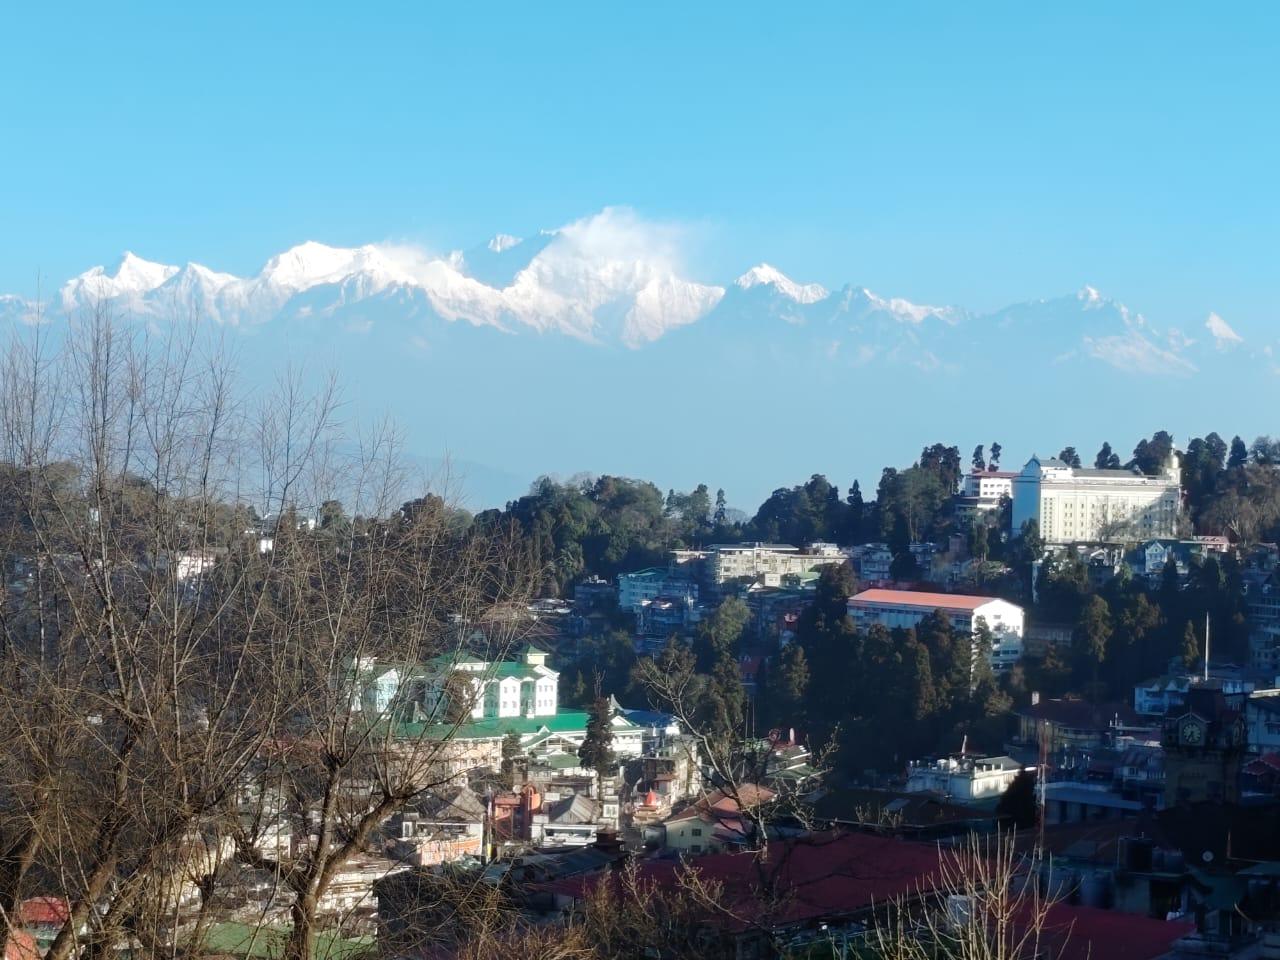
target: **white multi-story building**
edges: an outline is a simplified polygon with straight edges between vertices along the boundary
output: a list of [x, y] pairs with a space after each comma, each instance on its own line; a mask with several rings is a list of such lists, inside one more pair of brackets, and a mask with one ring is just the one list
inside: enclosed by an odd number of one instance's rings
[[619, 574], [617, 578], [619, 608], [638, 614], [642, 606], [660, 597], [682, 600], [694, 605], [698, 601], [699, 592], [697, 584], [683, 574], [677, 575], [665, 568], [653, 567], [632, 572]]
[[783, 576], [809, 573], [829, 565], [841, 563], [847, 559], [844, 553], [833, 544], [815, 543], [805, 552], [792, 545], [755, 543], [712, 546], [706, 561], [710, 577], [715, 584], [722, 584], [732, 580], [763, 578], [765, 585], [774, 586], [779, 585]]
[[999, 509], [1002, 501], [1006, 497], [1012, 497], [1012, 482], [1018, 473], [1011, 471], [974, 470], [964, 478], [961, 490], [954, 502], [954, 507], [957, 518], [963, 523], [972, 523], [981, 516], [993, 514]]
[[960, 803], [984, 800], [1001, 796], [1023, 770], [1033, 771], [1033, 767], [1024, 767], [1008, 756], [988, 757], [957, 756], [935, 760], [909, 763], [905, 791], [909, 793], [931, 793]]
[[881, 543], [871, 543], [852, 547], [851, 558], [859, 579], [864, 582], [886, 581], [890, 579], [893, 555], [887, 544]]
[[547, 653], [527, 645], [518, 660], [499, 662], [465, 659], [451, 663], [452, 673], [440, 680], [446, 684], [453, 678], [461, 676], [469, 680], [473, 689], [467, 700], [474, 704], [469, 716], [476, 719], [555, 717], [558, 710], [558, 673], [545, 665]]
[[1172, 453], [1158, 476], [1147, 476], [1136, 470], [1091, 469], [1073, 468], [1059, 459], [1032, 457], [1012, 482], [1013, 509], [1012, 524], [1015, 535], [1031, 519], [1038, 523], [1040, 536], [1048, 546], [1075, 543], [1116, 543], [1139, 542], [1157, 538], [1176, 538], [1180, 504], [1180, 475], [1178, 454]]
[[1251, 663], [1254, 668], [1270, 676], [1280, 676], [1280, 575], [1273, 573], [1254, 577], [1247, 581], [1245, 594]]
[[1280, 689], [1255, 690], [1245, 702], [1245, 711], [1247, 747], [1250, 753], [1261, 756], [1269, 754], [1280, 753]]
[[848, 612], [856, 627], [863, 631], [876, 624], [889, 628], [913, 628], [928, 615], [936, 611], [946, 614], [955, 630], [976, 638], [981, 622], [985, 624], [991, 634], [990, 664], [994, 672], [1003, 672], [1012, 667], [1022, 655], [1024, 613], [1021, 607], [997, 598], [977, 596], [870, 588], [848, 599]]
[[1177, 673], [1163, 675], [1134, 686], [1134, 712], [1148, 716], [1164, 717], [1172, 708], [1185, 704], [1189, 690], [1196, 687], [1219, 689], [1228, 697], [1238, 697], [1247, 696], [1255, 690], [1255, 683], [1242, 675], [1238, 669], [1219, 670], [1211, 668], [1209, 679], [1205, 680], [1201, 674]]
[[1012, 496], [1012, 481], [1018, 475], [1016, 471], [974, 471], [965, 476], [960, 496], [968, 498], [975, 498], [986, 501], [997, 502], [1004, 496]]

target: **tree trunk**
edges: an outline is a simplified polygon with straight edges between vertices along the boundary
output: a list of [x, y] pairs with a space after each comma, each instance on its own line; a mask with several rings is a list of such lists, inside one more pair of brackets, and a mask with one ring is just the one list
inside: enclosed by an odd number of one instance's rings
[[291, 907], [292, 928], [284, 948], [282, 960], [313, 960], [315, 952], [315, 917], [318, 901], [314, 888], [304, 895], [299, 895]]

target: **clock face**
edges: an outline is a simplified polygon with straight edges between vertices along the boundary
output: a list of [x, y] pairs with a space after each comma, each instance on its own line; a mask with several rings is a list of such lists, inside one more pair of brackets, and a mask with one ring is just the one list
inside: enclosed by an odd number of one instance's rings
[[1200, 745], [1203, 739], [1203, 730], [1200, 724], [1192, 720], [1187, 720], [1182, 723], [1179, 730], [1179, 736], [1182, 743], [1189, 745]]

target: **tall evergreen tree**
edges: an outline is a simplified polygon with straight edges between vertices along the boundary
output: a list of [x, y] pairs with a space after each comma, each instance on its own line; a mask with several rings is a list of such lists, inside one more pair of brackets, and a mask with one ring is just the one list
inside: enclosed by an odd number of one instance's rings
[[1247, 446], [1240, 436], [1236, 435], [1231, 441], [1227, 463], [1227, 469], [1234, 470], [1242, 468], [1247, 464], [1249, 456]]
[[750, 620], [750, 610], [744, 600], [731, 596], [724, 599], [709, 618], [702, 620], [698, 625], [694, 640], [694, 651], [697, 657], [699, 671], [709, 672], [717, 659], [724, 655], [731, 656], [736, 660], [741, 640]]
[[501, 744], [501, 768], [507, 789], [514, 789], [516, 760], [523, 754], [520, 734], [513, 730], [506, 733]]
[[793, 726], [804, 727], [804, 712], [810, 680], [809, 664], [803, 646], [794, 642], [787, 645], [780, 656], [772, 689], [774, 714], [780, 722]]
[[1200, 644], [1193, 624], [1189, 620], [1185, 625], [1183, 635], [1181, 651], [1181, 659], [1185, 668], [1189, 670], [1193, 669], [1201, 659]]
[[998, 470], [1002, 451], [1001, 445], [997, 442], [993, 442], [990, 446], [990, 453], [988, 463], [988, 469], [993, 472]]
[[613, 749], [612, 706], [608, 698], [597, 694], [589, 709], [586, 735], [578, 751], [578, 757], [585, 767], [594, 771], [597, 777], [598, 797], [604, 797], [604, 778], [613, 775], [617, 768], [617, 760]]
[[1099, 698], [1099, 676], [1102, 664], [1107, 657], [1108, 642], [1114, 633], [1110, 608], [1105, 599], [1098, 595], [1092, 595], [1085, 603], [1076, 624], [1074, 641], [1077, 660], [1082, 674], [1091, 677], [1091, 695], [1095, 700]]
[[684, 519], [692, 531], [696, 532], [706, 526], [710, 518], [712, 510], [712, 503], [707, 484], [698, 484], [688, 496], [684, 506]]
[[704, 729], [707, 735], [724, 743], [731, 743], [745, 736], [744, 724], [745, 716], [745, 694], [741, 679], [741, 670], [736, 656], [726, 652], [719, 657], [713, 666], [708, 684], [704, 712]]
[[1217, 432], [1211, 432], [1204, 439], [1212, 465], [1219, 471], [1225, 469], [1228, 447], [1226, 443]]
[[1073, 446], [1068, 446], [1058, 453], [1058, 459], [1070, 466], [1074, 468], [1080, 468], [1082, 464], [1080, 456]]
[[940, 706], [949, 707], [957, 697], [963, 698], [968, 696], [970, 667], [967, 643], [968, 638], [959, 638], [946, 614], [940, 611], [933, 611], [925, 616], [917, 625], [914, 632], [917, 642], [928, 652], [930, 659], [930, 672]]
[[984, 454], [984, 446], [980, 444], [975, 447], [971, 460], [972, 470], [980, 472], [986, 470], [986, 464]]
[[850, 487], [846, 500], [847, 509], [844, 536], [845, 543], [859, 543], [864, 520], [865, 506], [859, 482], [855, 479]]
[[723, 488], [719, 488], [716, 494], [713, 521], [716, 526], [721, 526], [727, 522], [727, 504], [725, 492]]
[[1121, 463], [1119, 456], [1113, 450], [1109, 442], [1104, 442], [1095, 458], [1094, 465], [1095, 469], [1120, 469]]
[[994, 682], [991, 660], [992, 651], [995, 644], [995, 638], [985, 617], [979, 617], [974, 626], [972, 637], [968, 645], [970, 684], [971, 689], [976, 690], [983, 686]]
[[1130, 466], [1134, 467], [1147, 475], [1156, 475], [1162, 470], [1170, 455], [1173, 450], [1173, 438], [1167, 431], [1161, 430], [1155, 432], [1150, 440], [1144, 439], [1139, 441], [1134, 450], [1134, 454]]

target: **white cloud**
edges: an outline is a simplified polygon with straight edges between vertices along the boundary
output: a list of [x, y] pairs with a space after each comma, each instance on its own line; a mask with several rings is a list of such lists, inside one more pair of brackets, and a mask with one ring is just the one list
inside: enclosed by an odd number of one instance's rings
[[1214, 338], [1215, 344], [1219, 349], [1224, 349], [1232, 345], [1242, 343], [1243, 339], [1220, 315], [1210, 312], [1205, 322], [1205, 326]]
[[540, 330], [555, 327], [586, 340], [616, 338], [633, 347], [657, 338], [670, 329], [692, 323], [714, 307], [723, 295], [722, 287], [701, 284], [684, 279], [683, 258], [684, 229], [680, 225], [645, 220], [628, 208], [609, 207], [594, 215], [573, 222], [555, 231], [555, 239], [522, 270], [503, 294], [509, 310]]
[[683, 261], [682, 250], [686, 232], [680, 225], [646, 220], [628, 207], [606, 207], [599, 212], [572, 222], [556, 231], [556, 238], [546, 252], [566, 253], [594, 260], [628, 261], [643, 261], [672, 270], [679, 270]]

